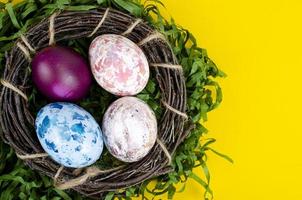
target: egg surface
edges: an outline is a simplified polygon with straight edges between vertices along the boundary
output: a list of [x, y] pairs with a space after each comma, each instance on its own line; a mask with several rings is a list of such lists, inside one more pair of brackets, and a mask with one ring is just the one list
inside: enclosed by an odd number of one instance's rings
[[125, 37], [119, 35], [111, 34], [107, 34], [96, 37], [91, 44], [89, 50], [89, 55], [91, 67], [91, 70], [95, 78], [99, 85], [109, 92], [116, 95], [121, 96], [126, 96], [138, 94], [140, 92], [144, 89], [148, 81], [149, 77], [149, 67], [147, 59], [145, 55], [141, 49], [134, 43], [130, 40]]
[[134, 162], [139, 160], [146, 156], [151, 149], [153, 147], [157, 137], [157, 123], [155, 115], [153, 111], [149, 107], [146, 103], [139, 99], [134, 97], [122, 97], [111, 104], [104, 115], [102, 127], [104, 141], [107, 148], [112, 155], [118, 159], [125, 162]]
[[103, 142], [101, 130], [94, 118], [86, 111], [82, 108], [74, 104], [70, 103], [57, 102], [49, 104], [40, 109], [35, 120], [35, 127], [38, 138], [44, 150], [49, 154], [51, 158], [65, 167], [80, 168], [91, 165], [92, 164], [99, 159], [103, 149]]
[[90, 69], [87, 61], [78, 53], [72, 49], [67, 47], [57, 46], [52, 46], [41, 50], [42, 51], [37, 52], [33, 59], [32, 64], [32, 78], [37, 88], [42, 94], [48, 98], [53, 101], [76, 101], [81, 99], [86, 96], [89, 90], [92, 81]]

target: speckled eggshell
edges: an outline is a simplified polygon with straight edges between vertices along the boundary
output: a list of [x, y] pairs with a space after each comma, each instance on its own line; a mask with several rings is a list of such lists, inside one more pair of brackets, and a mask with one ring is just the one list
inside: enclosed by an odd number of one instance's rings
[[91, 67], [92, 72], [95, 78], [99, 85], [109, 92], [116, 95], [121, 96], [128, 96], [137, 94], [142, 91], [145, 87], [148, 81], [149, 77], [149, 67], [148, 62], [145, 55], [141, 49], [134, 43], [130, 40], [125, 37], [119, 35], [111, 34], [105, 34], [95, 38], [91, 44], [89, 50], [89, 55]]
[[74, 104], [57, 102], [49, 104], [40, 109], [35, 120], [35, 127], [38, 138], [44, 150], [49, 154], [51, 158], [65, 167], [80, 168], [91, 165], [92, 164], [99, 159], [103, 149], [103, 142], [101, 130], [94, 118], [86, 111], [82, 108]]
[[111, 154], [118, 159], [125, 162], [134, 162], [139, 160], [146, 156], [151, 149], [155, 143], [157, 136], [157, 123], [156, 118], [154, 113], [148, 105], [144, 102], [137, 98], [133, 97], [124, 97], [113, 102], [107, 110], [104, 116], [103, 121], [102, 128], [104, 141], [106, 146]]

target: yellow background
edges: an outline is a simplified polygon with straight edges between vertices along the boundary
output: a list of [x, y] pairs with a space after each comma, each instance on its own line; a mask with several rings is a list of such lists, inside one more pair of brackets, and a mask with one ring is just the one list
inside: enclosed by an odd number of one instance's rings
[[[205, 125], [210, 131], [208, 136], [217, 138], [216, 148], [232, 157], [236, 163], [232, 164], [214, 156], [210, 156], [210, 167], [212, 175], [212, 188], [214, 192], [214, 200], [282, 200], [286, 199], [297, 200], [302, 200], [302, 143], [301, 118], [302, 110], [301, 85], [302, 72], [302, 0], [255, 0], [251, 1], [233, 0], [188, 0], [184, 1], [164, 0], [169, 11], [174, 17], [178, 23], [192, 31], [197, 37], [199, 45], [207, 49], [209, 54], [220, 68], [228, 74], [227, 78], [220, 81], [224, 94], [224, 100], [221, 107], [209, 114], [209, 120]], [[184, 194], [179, 194], [176, 199], [201, 199], [203, 193], [200, 186], [192, 182]]]
[[[211, 184], [214, 191], [214, 200], [265, 200], [269, 199], [278, 200], [290, 199], [295, 200], [302, 200], [302, 168], [301, 149], [302, 133], [301, 129], [302, 97], [301, 93], [302, 65], [302, 27], [302, 2], [298, 0], [255, 0], [251, 1], [233, 0], [187, 0], [183, 1], [169, 0], [163, 0], [169, 12], [176, 20], [180, 24], [194, 33], [197, 38], [199, 45], [207, 49], [210, 56], [222, 70], [228, 74], [228, 78], [220, 80], [224, 93], [224, 101], [220, 108], [209, 114], [209, 121], [205, 125], [210, 131], [208, 136], [217, 138], [216, 149], [229, 155], [234, 159], [235, 163], [231, 164], [213, 155], [210, 156], [209, 163], [212, 175]], [[178, 194], [175, 199], [180, 200], [189, 200], [202, 199], [203, 193], [203, 188], [193, 181], [190, 181], [184, 193]]]

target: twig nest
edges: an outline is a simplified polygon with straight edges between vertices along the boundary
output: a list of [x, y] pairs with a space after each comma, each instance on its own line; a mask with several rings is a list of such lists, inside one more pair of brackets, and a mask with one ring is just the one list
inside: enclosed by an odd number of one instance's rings
[[[187, 121], [183, 114], [187, 111], [186, 81], [182, 70], [172, 67], [178, 65], [176, 57], [165, 38], [145, 22], [139, 23], [139, 19], [112, 8], [100, 8], [87, 11], [62, 11], [34, 25], [24, 34], [25, 42], [20, 38], [12, 48], [4, 68], [2, 80], [0, 108], [1, 128], [4, 141], [10, 144], [20, 158], [26, 160], [25, 164], [40, 173], [52, 178], [57, 176], [59, 180], [76, 183], [77, 184], [67, 184], [73, 191], [94, 199], [103, 199], [110, 191], [119, 191], [131, 186], [138, 185], [154, 177], [171, 172], [173, 168], [169, 165], [171, 158], [176, 149], [190, 132], [190, 128], [183, 129], [190, 125], [191, 121]], [[30, 97], [32, 85], [27, 68], [28, 64], [29, 45], [36, 50], [45, 48], [55, 39], [57, 44], [67, 43], [71, 40], [91, 37], [91, 35], [110, 34], [124, 34], [128, 32], [127, 37], [139, 44], [152, 66], [155, 82], [159, 90], [161, 105], [163, 112], [159, 119], [158, 128], [158, 141], [144, 158], [126, 167], [114, 167], [113, 163], [105, 163], [109, 171], [100, 174], [96, 173], [83, 174], [71, 173], [72, 170], [62, 170], [59, 164], [52, 159], [44, 159], [40, 157], [44, 150], [39, 144], [38, 138], [33, 138], [34, 131], [32, 127], [34, 123], [33, 119], [35, 115], [30, 108], [37, 108]], [[130, 114], [118, 114], [120, 108], [114, 108], [115, 112], [109, 111], [106, 118], [121, 119], [114, 122], [106, 122], [105, 126], [109, 127], [106, 136], [108, 135], [108, 141], [113, 141], [112, 144], [120, 145], [121, 149], [129, 150], [120, 155], [131, 161], [135, 160], [131, 154], [139, 155], [135, 158], [143, 157], [147, 151], [154, 143], [156, 136], [156, 122], [153, 113], [144, 106], [139, 106], [138, 114], [134, 114], [135, 118], [131, 123]], [[125, 127], [128, 123], [147, 128], [142, 132], [129, 132], [128, 138], [133, 140], [133, 145], [129, 145], [122, 131], [113, 130], [117, 127]], [[92, 145], [87, 147], [88, 152], [92, 149], [95, 153], [101, 150]], [[134, 113], [134, 105], [127, 103], [126, 107]], [[142, 141], [147, 143], [138, 145], [136, 141]], [[81, 158], [79, 153], [73, 161]], [[115, 133], [122, 136], [114, 137]], [[145, 122], [149, 118], [152, 122]], [[90, 45], [85, 43], [85, 48]], [[98, 170], [103, 171], [103, 166]], [[75, 134], [71, 130], [69, 134]], [[127, 55], [128, 59], [133, 56]], [[151, 100], [158, 100], [151, 97]], [[139, 105], [144, 104], [140, 101]]]
[[91, 73], [88, 64], [84, 58], [78, 53], [72, 49], [67, 47], [57, 46], [53, 46], [40, 50], [35, 56], [32, 62], [32, 74], [33, 80], [39, 91], [50, 99], [56, 101], [76, 101], [81, 99], [86, 96], [89, 90], [91, 83]]
[[127, 96], [134, 95], [142, 91], [146, 85], [148, 81], [149, 77], [149, 69], [148, 62], [145, 55], [141, 49], [134, 43], [130, 40], [122, 36], [113, 34], [106, 34], [95, 38], [91, 44], [89, 49], [89, 53], [90, 61], [92, 72], [95, 78], [99, 85], [109, 92], [116, 95], [121, 96]]
[[153, 111], [149, 107], [148, 105], [139, 99], [134, 97], [124, 97], [117, 100], [110, 105], [104, 116], [102, 125], [104, 140], [105, 144], [112, 155], [122, 161], [127, 162], [134, 162], [139, 160], [146, 156], [153, 146], [156, 140], [157, 136], [157, 123], [156, 118]]
[[55, 161], [67, 167], [79, 168], [87, 166], [92, 164], [99, 159], [103, 149], [103, 142], [101, 130], [99, 126], [92, 116], [86, 111], [77, 105], [69, 103], [52, 103], [45, 106], [38, 112], [35, 125], [38, 138], [43, 148], [51, 157]]

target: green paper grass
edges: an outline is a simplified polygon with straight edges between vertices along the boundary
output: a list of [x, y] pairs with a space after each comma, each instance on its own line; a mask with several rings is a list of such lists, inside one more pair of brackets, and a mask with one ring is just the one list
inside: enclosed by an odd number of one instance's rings
[[[158, 195], [164, 195], [168, 199], [172, 199], [175, 193], [184, 191], [187, 179], [191, 178], [198, 182], [205, 190], [204, 199], [210, 199], [214, 196], [210, 186], [210, 174], [207, 165], [207, 153], [210, 151], [227, 160], [233, 162], [229, 157], [214, 150], [211, 145], [216, 139], [206, 139], [205, 135], [207, 131], [200, 121], [207, 121], [207, 113], [218, 107], [222, 100], [222, 91], [215, 78], [225, 76], [208, 56], [206, 50], [197, 46], [195, 37], [187, 30], [177, 25], [173, 19], [169, 21], [162, 17], [158, 6], [165, 6], [158, 0], [147, 0], [144, 4], [137, 0], [54, 0], [50, 1], [42, 0], [27, 0], [14, 6], [10, 3], [0, 3], [0, 69], [2, 73], [5, 63], [5, 54], [14, 44], [14, 40], [27, 30], [29, 26], [33, 25], [57, 10], [68, 10], [72, 11], [87, 10], [108, 6], [130, 13], [145, 20], [168, 38], [175, 54], [184, 69], [184, 74], [186, 78], [186, 82], [188, 101], [188, 115], [194, 122], [196, 126], [175, 153], [172, 165], [175, 171], [157, 178], [155, 184], [148, 180], [137, 186], [131, 187], [121, 191], [109, 192], [104, 200], [110, 200], [115, 197], [119, 199], [129, 199], [139, 196], [143, 199], [151, 199]], [[41, 175], [25, 166], [21, 160], [17, 159], [12, 149], [0, 140], [0, 200], [18, 199], [67, 200], [73, 199], [77, 200], [88, 199], [73, 192], [63, 191], [54, 188], [51, 178]], [[89, 98], [81, 101], [80, 105], [93, 114], [97, 111], [101, 113], [93, 116], [101, 116], [114, 97], [100, 88], [93, 87]], [[159, 117], [161, 113], [160, 100], [160, 93], [152, 76], [147, 86], [137, 97], [148, 103]], [[40, 98], [34, 88], [29, 98], [34, 113], [47, 102]], [[84, 39], [68, 41], [67, 45], [74, 48], [83, 55], [88, 56], [84, 49], [89, 45]], [[117, 161], [105, 152], [102, 160], [96, 163], [103, 167], [118, 165]], [[203, 179], [193, 172], [193, 168], [201, 167], [205, 178]]]

